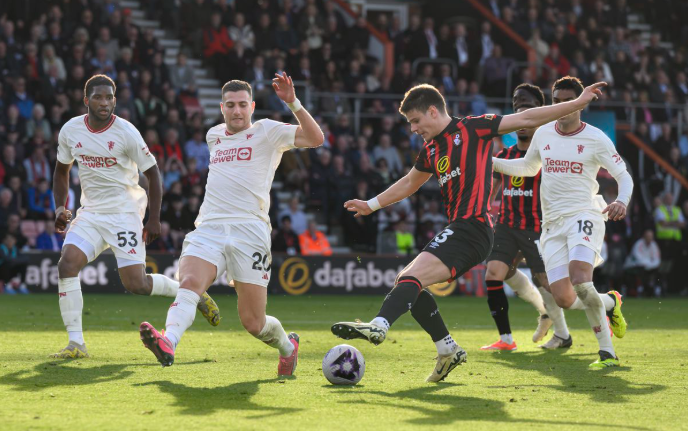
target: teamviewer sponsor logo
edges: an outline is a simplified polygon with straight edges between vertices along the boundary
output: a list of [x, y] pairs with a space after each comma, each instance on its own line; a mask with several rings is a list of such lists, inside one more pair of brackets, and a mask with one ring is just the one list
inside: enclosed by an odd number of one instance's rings
[[91, 168], [108, 168], [116, 165], [118, 160], [114, 157], [91, 156], [85, 155], [80, 155], [81, 161], [81, 165]]
[[563, 160], [558, 160], [547, 158], [545, 160], [544, 172], [549, 173], [563, 173], [582, 174], [583, 170], [583, 164], [579, 162], [575, 162]]
[[210, 164], [223, 163], [237, 161], [250, 161], [252, 154], [252, 148], [248, 147], [241, 147], [243, 148], [218, 149], [213, 155], [210, 161]]
[[459, 166], [451, 171], [439, 176], [439, 185], [442, 186], [450, 180], [455, 177], [461, 176], [461, 172]]
[[533, 197], [533, 190], [524, 190], [511, 188], [509, 189], [504, 189], [503, 192], [503, 196], [507, 196], [518, 197], [522, 196], [527, 197]]

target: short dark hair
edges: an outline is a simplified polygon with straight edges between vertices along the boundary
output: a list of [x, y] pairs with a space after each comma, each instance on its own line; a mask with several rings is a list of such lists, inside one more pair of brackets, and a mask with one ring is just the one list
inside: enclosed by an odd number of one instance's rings
[[231, 80], [226, 83], [222, 88], [222, 97], [227, 92], [232, 92], [247, 91], [252, 100], [252, 87], [248, 82], [240, 80]]
[[426, 84], [421, 84], [412, 88], [406, 92], [403, 100], [400, 105], [399, 112], [404, 115], [405, 115], [414, 109], [424, 114], [431, 106], [435, 106], [441, 113], [446, 113], [446, 103], [443, 96], [441, 94], [434, 86]]
[[573, 90], [576, 96], [580, 96], [583, 92], [584, 88], [583, 84], [579, 78], [570, 76], [566, 76], [559, 79], [553, 84], [552, 89], [552, 95], [555, 90]]
[[113, 88], [113, 93], [116, 93], [116, 85], [114, 81], [109, 77], [103, 74], [99, 74], [93, 76], [87, 80], [84, 89], [84, 96], [89, 98], [91, 93], [96, 86], [109, 86]]
[[287, 221], [291, 223], [292, 221], [290, 216], [288, 215], [284, 215], [281, 219], [281, 223], [283, 223]]
[[539, 86], [527, 83], [522, 83], [515, 88], [512, 97], [512, 102], [515, 97], [517, 91], [522, 90], [527, 92], [531, 94], [536, 100], [539, 104], [538, 106], [545, 106], [545, 96], [540, 87]]

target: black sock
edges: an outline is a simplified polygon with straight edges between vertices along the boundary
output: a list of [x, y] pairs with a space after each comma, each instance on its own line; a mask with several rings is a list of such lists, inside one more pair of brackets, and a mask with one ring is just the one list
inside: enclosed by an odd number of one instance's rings
[[488, 298], [488, 303], [493, 319], [494, 319], [500, 334], [510, 334], [511, 332], [508, 314], [508, 309], [509, 307], [508, 300], [503, 288], [503, 281], [490, 280], [486, 281]]
[[390, 326], [402, 315], [412, 308], [417, 299], [419, 294], [422, 290], [422, 286], [417, 278], [409, 276], [399, 277], [396, 285], [388, 294], [385, 299], [377, 316], [385, 318], [389, 322]]
[[411, 309], [411, 313], [414, 318], [420, 325], [431, 337], [433, 342], [438, 342], [450, 334], [440, 314], [435, 300], [432, 294], [426, 290], [422, 290], [415, 303]]

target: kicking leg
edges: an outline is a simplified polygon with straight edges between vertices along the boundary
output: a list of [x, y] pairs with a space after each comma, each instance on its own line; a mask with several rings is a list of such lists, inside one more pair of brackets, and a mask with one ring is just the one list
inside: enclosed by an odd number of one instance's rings
[[84, 342], [82, 323], [83, 299], [78, 273], [88, 262], [87, 255], [74, 244], [65, 244], [58, 265], [58, 276], [59, 306], [63, 321], [69, 336], [69, 344], [59, 352], [50, 356], [57, 358], [80, 358], [89, 356]]
[[217, 274], [217, 267], [211, 263], [194, 256], [184, 256], [180, 261], [179, 273], [181, 280], [178, 292], [168, 311], [164, 335], [160, 333], [148, 322], [143, 322], [140, 327], [141, 338], [145, 347], [152, 351], [163, 366], [171, 366], [174, 361], [175, 350], [183, 334], [192, 324], [195, 318], [196, 310], [202, 296], [213, 282]]
[[267, 291], [266, 287], [244, 282], [235, 281], [238, 298], [238, 309], [240, 321], [246, 330], [252, 335], [269, 346], [279, 350], [280, 358], [278, 369], [278, 375], [292, 375], [297, 365], [297, 361], [299, 337], [294, 333], [287, 335], [278, 319], [272, 316], [266, 316]]

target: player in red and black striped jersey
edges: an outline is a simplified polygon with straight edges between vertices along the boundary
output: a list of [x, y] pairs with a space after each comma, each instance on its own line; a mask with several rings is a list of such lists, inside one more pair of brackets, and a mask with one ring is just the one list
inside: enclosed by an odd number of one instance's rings
[[[533, 336], [533, 342], [538, 342], [543, 338], [555, 321], [555, 333], [563, 334], [569, 331], [561, 331], [561, 325], [566, 329], [563, 312], [556, 304], [552, 295], [547, 291], [549, 287], [544, 265], [539, 249], [542, 213], [539, 196], [540, 192], [540, 173], [533, 177], [517, 177], [501, 174], [494, 174], [498, 185], [494, 187], [495, 194], [501, 194], [501, 206], [496, 225], [493, 249], [487, 260], [486, 283], [489, 308], [500, 335], [500, 340], [492, 344], [483, 346], [481, 350], [516, 350], [517, 347], [512, 335], [508, 315], [509, 303], [504, 290], [504, 281], [508, 284], [520, 298], [532, 304], [540, 314], [537, 328]], [[544, 95], [539, 87], [529, 84], [521, 84], [514, 90], [512, 102], [514, 111], [519, 112], [544, 105], [545, 101]], [[504, 149], [495, 157], [505, 159], [524, 158], [536, 129], [522, 129], [517, 132], [518, 144]], [[530, 281], [526, 275], [516, 269], [524, 256], [537, 288]], [[565, 343], [554, 343], [559, 347], [569, 347], [571, 341], [569, 336]], [[540, 347], [549, 348], [551, 343], [547, 343]]]
[[406, 94], [399, 110], [411, 124], [411, 131], [422, 136], [426, 143], [420, 153], [414, 168], [380, 195], [368, 201], [356, 200], [347, 201], [343, 206], [357, 217], [366, 215], [410, 196], [434, 175], [439, 183], [449, 223], [398, 276], [393, 290], [387, 295], [376, 318], [369, 322], [340, 322], [332, 325], [332, 332], [343, 339], [364, 338], [378, 345], [385, 339], [389, 327], [402, 315], [410, 310], [414, 318], [431, 337], [437, 347], [438, 359], [435, 369], [427, 380], [436, 382], [444, 379], [450, 371], [466, 360], [466, 352], [455, 343], [441, 317], [435, 299], [424, 287], [443, 281], [456, 278], [487, 258], [493, 243], [492, 221], [489, 215], [492, 184], [492, 137], [525, 128], [534, 128], [584, 108], [601, 93], [602, 82], [587, 88], [579, 98], [569, 103], [537, 108], [505, 116], [491, 114], [460, 119], [448, 115], [445, 100], [435, 87], [423, 84], [410, 89]]

